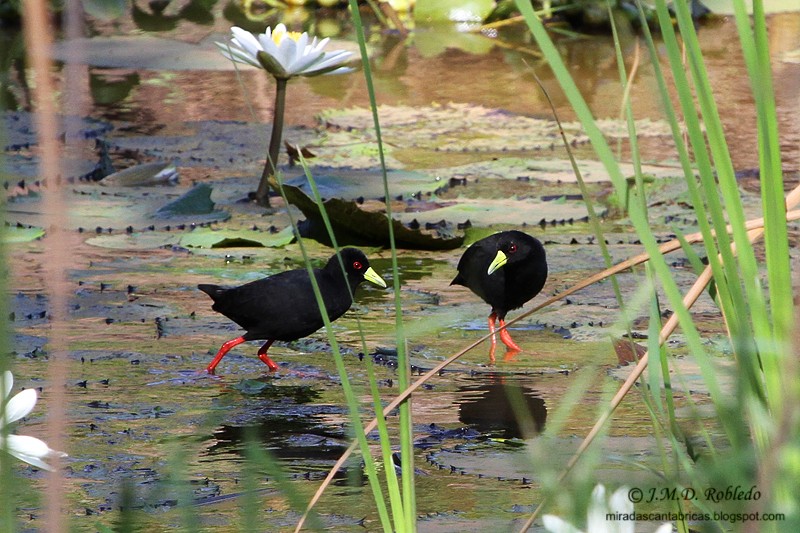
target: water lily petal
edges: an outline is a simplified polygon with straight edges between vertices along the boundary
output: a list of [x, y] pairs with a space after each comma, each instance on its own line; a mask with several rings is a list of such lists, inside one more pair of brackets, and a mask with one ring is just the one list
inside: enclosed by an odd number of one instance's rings
[[292, 72], [297, 75], [301, 75], [305, 76], [309, 72], [316, 70], [316, 65], [322, 61], [324, 57], [324, 54], [314, 54], [302, 58], [293, 65]]
[[348, 60], [352, 53], [347, 51], [334, 51], [336, 52], [327, 53], [322, 60], [316, 63], [311, 67], [306, 68], [302, 75], [307, 76], [314, 76], [329, 73], [339, 68], [342, 64]]
[[260, 68], [261, 66], [256, 58], [252, 57], [244, 50], [238, 48], [234, 48], [231, 44], [215, 42], [216, 46], [220, 49], [221, 54], [226, 58], [232, 61], [251, 65]]
[[254, 59], [258, 51], [262, 50], [261, 44], [260, 44], [258, 39], [251, 33], [241, 28], [235, 26], [230, 29], [234, 37], [234, 42], [247, 52]]
[[542, 517], [544, 528], [553, 533], [583, 533], [571, 524], [556, 516], [547, 514]]
[[279, 23], [274, 29], [272, 29], [271, 39], [278, 45], [282, 42], [288, 32], [286, 27], [283, 23]]
[[323, 39], [317, 43], [312, 43], [312, 50], [316, 52], [318, 52], [322, 50], [327, 44], [330, 40], [330, 38], [325, 38]]
[[280, 55], [280, 49], [278, 45], [274, 41], [269, 33], [265, 33], [260, 35], [259, 36], [259, 41], [262, 48], [263, 52], [277, 59]]
[[9, 371], [4, 371], [3, 376], [3, 386], [2, 393], [5, 395], [2, 397], [8, 397], [13, 389], [13, 374]]
[[30, 413], [36, 404], [37, 396], [35, 389], [26, 389], [17, 394], [9, 400], [5, 407], [3, 425], [16, 421]]
[[43, 441], [34, 437], [15, 435], [9, 435], [5, 443], [6, 445], [5, 449], [12, 455], [25, 462], [37, 467], [48, 470], [53, 470], [43, 459], [52, 456], [66, 457], [67, 454], [50, 449]]
[[306, 56], [308, 40], [308, 33], [302, 33], [295, 43], [294, 52], [287, 65], [287, 70], [292, 73], [300, 72], [303, 69], [299, 66], [307, 63], [308, 57]]
[[51, 451], [45, 442], [35, 437], [20, 435], [8, 435], [6, 442], [8, 452], [14, 454], [23, 454], [28, 456], [44, 458], [49, 455]]
[[297, 43], [293, 40], [289, 38], [282, 40], [278, 48], [278, 54], [276, 58], [291, 76], [295, 73], [289, 68], [297, 53]]
[[609, 505], [612, 512], [624, 514], [631, 514], [634, 510], [634, 506], [628, 497], [629, 488], [624, 486], [615, 491], [610, 498]]
[[603, 485], [599, 484], [594, 487], [591, 496], [591, 500], [587, 515], [587, 532], [592, 533], [610, 531], [606, 517], [608, 510], [605, 494], [605, 489]]

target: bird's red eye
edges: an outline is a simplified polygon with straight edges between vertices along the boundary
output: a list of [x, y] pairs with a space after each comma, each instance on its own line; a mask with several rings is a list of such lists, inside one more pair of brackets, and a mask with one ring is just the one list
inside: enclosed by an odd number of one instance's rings
[[517, 245], [513, 243], [512, 242], [509, 246], [508, 251], [512, 254], [516, 252], [517, 250]]
[[358, 261], [354, 261], [352, 267], [356, 270], [360, 270], [363, 268], [363, 264], [362, 263]]

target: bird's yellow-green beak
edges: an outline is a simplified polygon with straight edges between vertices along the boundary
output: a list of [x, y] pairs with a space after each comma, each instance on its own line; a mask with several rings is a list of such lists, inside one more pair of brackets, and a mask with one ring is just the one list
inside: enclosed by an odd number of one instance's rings
[[498, 250], [497, 254], [489, 266], [487, 274], [490, 275], [500, 268], [504, 266], [507, 262], [508, 258], [504, 252]]
[[386, 288], [387, 286], [385, 281], [374, 271], [372, 267], [369, 267], [364, 274], [364, 279], [382, 288]]

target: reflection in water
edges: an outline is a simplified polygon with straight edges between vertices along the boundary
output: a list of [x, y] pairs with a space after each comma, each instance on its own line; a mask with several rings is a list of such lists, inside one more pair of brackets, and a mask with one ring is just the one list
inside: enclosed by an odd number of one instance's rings
[[132, 72], [122, 74], [106, 69], [90, 69], [89, 78], [89, 86], [93, 102], [98, 106], [112, 106], [125, 100], [129, 95], [132, 89], [140, 83], [140, 78], [138, 73]]
[[257, 391], [257, 397], [247, 401], [247, 397], [252, 395], [246, 393], [245, 398], [237, 398], [233, 403], [242, 404], [243, 419], [230, 421], [217, 427], [212, 434], [214, 442], [207, 450], [209, 456], [227, 453], [244, 455], [247, 442], [255, 442], [277, 457], [290, 460], [297, 459], [305, 462], [317, 460], [334, 460], [339, 457], [346, 447], [343, 443], [346, 436], [343, 427], [325, 422], [326, 416], [342, 413], [341, 409], [330, 405], [314, 403], [318, 400], [318, 394], [313, 388], [306, 386], [291, 387], [266, 385], [260, 388], [253, 386], [258, 380], [243, 382], [233, 388]]
[[284, 459], [312, 460], [319, 459], [336, 460], [346, 448], [341, 441], [345, 436], [340, 428], [328, 428], [314, 412], [304, 409], [299, 412], [275, 412], [261, 417], [250, 424], [241, 426], [223, 424], [213, 431], [215, 443], [208, 448], [208, 454], [231, 453], [243, 456], [247, 441], [255, 441], [275, 456]]
[[[482, 432], [498, 434], [504, 438], [531, 438], [543, 430], [547, 414], [545, 402], [533, 388], [523, 384], [521, 379], [506, 375], [490, 374], [487, 382], [459, 387], [459, 391], [464, 398], [457, 402], [459, 409], [459, 420]], [[528, 415], [528, 420], [520, 420], [516, 415], [515, 404]]]
[[140, 30], [155, 32], [163, 32], [176, 29], [180, 21], [185, 21], [200, 25], [211, 26], [214, 22], [214, 16], [212, 9], [218, 0], [193, 0], [179, 10], [177, 14], [171, 15], [165, 12], [169, 4], [169, 0], [152, 0], [148, 3], [149, 11], [139, 7], [136, 2], [132, 2], [131, 13], [132, 20]]

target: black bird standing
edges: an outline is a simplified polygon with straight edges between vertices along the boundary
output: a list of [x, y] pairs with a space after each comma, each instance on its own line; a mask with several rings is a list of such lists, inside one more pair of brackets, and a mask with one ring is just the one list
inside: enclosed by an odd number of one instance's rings
[[[497, 233], [475, 242], [465, 251], [457, 266], [458, 274], [450, 285], [462, 285], [469, 288], [492, 307], [489, 317], [489, 328], [492, 335], [490, 358], [493, 363], [496, 345], [495, 330], [495, 323], [498, 319], [501, 328], [505, 327], [505, 317], [508, 311], [519, 308], [539, 293], [544, 285], [548, 272], [544, 247], [538, 239], [519, 231], [513, 230]], [[507, 329], [501, 329], [500, 334], [501, 341], [506, 345], [510, 356], [522, 350], [511, 337]]]
[[[218, 352], [206, 369], [210, 373], [214, 373], [216, 367], [229, 350], [244, 342], [254, 340], [267, 340], [257, 353], [260, 359], [274, 372], [279, 366], [267, 356], [267, 351], [274, 341], [293, 341], [307, 336], [321, 328], [324, 324], [307, 269], [303, 268], [280, 273], [236, 287], [224, 287], [208, 284], [199, 284], [198, 288], [210, 296], [214, 302], [212, 309], [224, 315], [246, 330], [245, 334], [223, 344]], [[314, 273], [330, 322], [338, 319], [351, 307], [357, 285], [367, 280], [385, 289], [386, 283], [370, 266], [367, 258], [360, 250], [353, 248], [343, 248], [339, 255], [333, 255], [322, 269], [314, 269]]]

